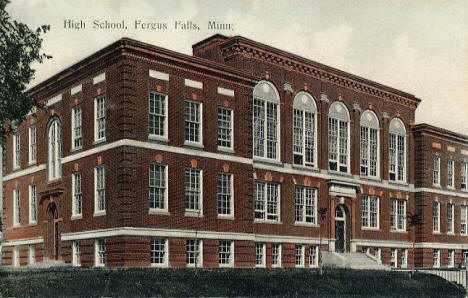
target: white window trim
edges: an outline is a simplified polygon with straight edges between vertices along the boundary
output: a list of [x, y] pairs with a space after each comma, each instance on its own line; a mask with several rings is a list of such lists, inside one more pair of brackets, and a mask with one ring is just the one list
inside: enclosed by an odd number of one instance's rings
[[402, 249], [401, 253], [403, 258], [404, 262], [402, 260], [401, 264], [401, 268], [407, 268], [408, 266], [408, 249]]
[[[51, 121], [48, 126], [47, 137], [47, 146], [48, 146], [47, 150], [48, 154], [47, 159], [48, 177], [48, 181], [52, 181], [62, 178], [62, 142], [61, 129], [61, 125], [60, 121], [56, 118]], [[53, 141], [55, 147], [55, 151], [52, 156], [51, 147], [52, 141]], [[51, 133], [54, 129], [55, 139], [51, 140]], [[54, 161], [55, 165], [56, 166], [52, 167], [52, 163]]]
[[13, 133], [12, 138], [13, 165], [13, 170], [15, 170], [20, 169], [21, 165], [21, 144], [19, 130], [17, 130], [17, 131]]
[[[310, 248], [309, 255], [309, 267], [314, 268], [318, 267], [319, 255], [318, 245], [310, 245], [309, 250]], [[315, 255], [314, 261], [315, 262], [311, 263], [311, 258], [310, 260], [311, 252], [313, 249], [314, 251], [314, 257]]]
[[441, 179], [440, 170], [441, 159], [440, 156], [434, 156], [433, 159], [433, 185], [439, 187], [441, 183]]
[[[222, 151], [230, 153], [234, 153], [234, 111], [233, 109], [221, 106], [218, 106], [218, 110], [220, 108], [227, 110], [231, 112], [230, 123], [230, 133], [231, 131], [230, 138], [230, 146], [228, 147], [218, 145], [217, 147], [218, 151]], [[219, 122], [218, 125], [219, 127]], [[218, 137], [219, 139], [219, 134]]]
[[149, 129], [149, 118], [151, 114], [150, 111], [150, 106], [151, 94], [159, 95], [164, 96], [164, 123], [163, 127], [164, 131], [163, 135], [153, 134], [148, 132], [148, 135], [149, 139], [162, 141], [167, 142], [168, 142], [168, 124], [169, 120], [168, 107], [168, 95], [164, 93], [155, 91], [149, 91], [148, 96], [148, 131]]
[[[72, 151], [82, 149], [83, 143], [83, 117], [82, 111], [83, 113], [81, 106], [77, 105], [79, 106], [76, 106], [72, 107], [71, 124], [71, 145]], [[81, 129], [82, 133], [81, 140], [81, 146], [75, 146], [75, 140], [76, 136], [75, 133], [76, 123], [75, 119], [76, 109], [80, 109], [81, 113]]]
[[[200, 119], [199, 128], [199, 140], [198, 142], [185, 140], [185, 122], [186, 120], [184, 119], [184, 145], [196, 147], [201, 148], [203, 148], [203, 103], [198, 101], [189, 100], [185, 100], [184, 103], [185, 105], [185, 102], [190, 102], [194, 103], [199, 104], [199, 121]], [[185, 111], [184, 113], [184, 117], [185, 117]]]
[[[391, 204], [393, 204], [393, 200], [397, 201], [396, 205], [395, 222], [395, 227], [391, 227], [390, 225], [390, 230], [394, 232], [406, 232], [407, 222], [406, 214], [407, 206], [407, 201], [402, 199], [391, 198]], [[403, 223], [403, 228], [401, 229], [398, 228], [398, 201], [402, 201], [404, 202], [403, 218], [404, 216]], [[391, 213], [391, 208], [390, 211]]]
[[[367, 209], [368, 219], [367, 223], [369, 224], [367, 226], [363, 226], [362, 223], [362, 217], [361, 220], [361, 229], [364, 230], [379, 230], [380, 228], [380, 197], [375, 195], [369, 195], [365, 194], [368, 198], [368, 203], [366, 207]], [[376, 220], [376, 227], [372, 227], [371, 225], [370, 214], [370, 198], [372, 197], [377, 199], [376, 210], [377, 215]], [[362, 215], [362, 209], [361, 211], [361, 217]], [[362, 201], [362, 196], [361, 199]], [[361, 205], [362, 207], [362, 202]], [[406, 207], [405, 210], [406, 212]]]
[[[447, 165], [447, 187], [450, 188], [455, 188], [455, 163], [453, 159], [449, 159]], [[451, 164], [452, 171], [451, 175], [451, 179], [449, 179], [449, 174], [448, 176], [449, 170], [449, 164]]]
[[[229, 263], [227, 264], [222, 264], [218, 262], [220, 268], [230, 268], [234, 267], [234, 241], [230, 240], [222, 240], [220, 241], [225, 241], [230, 242], [230, 246]], [[219, 255], [219, 252], [218, 253]]]
[[[18, 210], [20, 214], [21, 213], [21, 205], [20, 196], [21, 198], [20, 190], [19, 188], [15, 188], [14, 190], [13, 188], [13, 227], [18, 227], [21, 225], [20, 220], [20, 215], [19, 213], [18, 215]], [[19, 204], [19, 210], [15, 207]], [[17, 205], [17, 201], [19, 201], [19, 202]]]
[[[185, 208], [185, 216], [196, 217], [203, 217], [203, 170], [198, 168], [191, 168], [189, 169], [198, 170], [199, 172], [199, 176], [200, 194], [198, 204], [198, 210], [194, 209], [189, 209]], [[185, 199], [185, 189], [184, 191], [184, 201]], [[185, 173], [184, 171], [184, 175], [185, 177]]]
[[[455, 204], [449, 202], [447, 205], [447, 234], [451, 235], [454, 234], [455, 230]], [[448, 206], [451, 205], [451, 219], [452, 217], [451, 225], [449, 225], [448, 218], [448, 210], [449, 210]], [[450, 232], [449, 227], [451, 227], [451, 231]]]
[[[272, 243], [272, 245], [278, 245], [278, 263], [274, 265], [272, 261], [272, 268], [281, 268], [282, 266], [282, 244], [280, 243]], [[272, 254], [272, 259], [273, 257], [273, 252]]]
[[168, 268], [169, 266], [169, 239], [167, 238], [157, 237], [155, 237], [151, 239], [151, 246], [154, 239], [160, 239], [164, 240], [164, 254], [163, 263], [159, 264], [160, 263], [152, 263], [150, 260], [151, 264], [151, 267], [160, 268]]
[[[79, 267], [81, 267], [81, 243], [79, 240], [75, 240], [73, 241], [72, 242], [72, 266]], [[80, 258], [78, 260], [77, 255], [77, 247], [79, 248], [80, 254], [79, 253]]]
[[234, 208], [234, 202], [235, 198], [234, 189], [234, 174], [230, 173], [220, 173], [226, 175], [230, 175], [230, 192], [231, 196], [230, 201], [230, 213], [228, 214], [219, 214], [219, 212], [217, 209], [217, 217], [221, 219], [234, 219], [234, 213], [235, 215]]
[[[29, 198], [28, 202], [29, 216], [29, 223], [30, 225], [34, 225], [37, 224], [37, 187], [35, 184], [31, 184], [28, 188], [29, 188]], [[33, 211], [31, 207], [32, 205], [32, 200], [33, 188], [35, 188], [35, 195], [36, 213], [36, 220], [33, 220]]]
[[[94, 98], [94, 141], [95, 145], [97, 143], [104, 142], [106, 141], [107, 131], [107, 118], [106, 107], [107, 99], [105, 95], [101, 95]], [[101, 99], [105, 100], [104, 101], [104, 118], [105, 124], [104, 133], [104, 137], [99, 138], [98, 136], [99, 134], [98, 129], [99, 131], [98, 122], [98, 117], [97, 119], [98, 113], [97, 115], [98, 109], [98, 100], [100, 100]]]
[[[433, 254], [433, 268], [440, 268], [441, 264], [441, 249], [434, 249]], [[434, 264], [434, 256], [435, 252], [437, 255], [437, 262], [438, 263]]]
[[[105, 242], [105, 238], [100, 238], [95, 240], [95, 260], [94, 265], [95, 263], [95, 267], [106, 267], [107, 259], [107, 248]], [[105, 248], [104, 252], [106, 255], [106, 263], [102, 263], [100, 262], [99, 251], [99, 242], [100, 240], [104, 241], [104, 248]]]
[[[107, 206], [107, 202], [106, 179], [106, 171], [104, 166], [103, 165], [99, 165], [99, 166], [94, 167], [94, 212], [93, 217], [106, 215]], [[98, 210], [98, 198], [97, 179], [97, 170], [100, 166], [103, 169], [104, 173], [104, 178], [103, 176], [104, 181], [105, 199], [105, 209], [103, 210]]]
[[[168, 206], [168, 190], [169, 186], [168, 173], [169, 168], [167, 164], [156, 163], [151, 163], [150, 165], [149, 172], [150, 175], [151, 171], [151, 167], [153, 164], [161, 166], [165, 167], [164, 168], [165, 185], [164, 200], [164, 208], [153, 208], [149, 207], [149, 214], [162, 214], [166, 215], [169, 213]], [[149, 187], [148, 192], [150, 188], [150, 179], [148, 179], [148, 183]]]
[[[198, 261], [197, 261], [193, 264], [186, 263], [186, 267], [193, 268], [202, 268], [203, 266], [203, 240], [199, 239], [186, 239], [189, 240], [198, 241]], [[187, 250], [187, 246], [186, 249]], [[187, 251], [185, 252], [187, 253]]]
[[[302, 152], [294, 152], [294, 139], [293, 142], [293, 155], [297, 153], [301, 153], [303, 157], [301, 166], [309, 167], [310, 168], [314, 169], [318, 169], [318, 158], [317, 147], [318, 149], [317, 140], [318, 129], [317, 124], [317, 111], [313, 112], [307, 111], [303, 109], [293, 108], [293, 120], [294, 118], [294, 110], [299, 110], [301, 113], [303, 118], [302, 125], [302, 147], [301, 145]], [[314, 146], [313, 151], [314, 149], [314, 164], [312, 165], [307, 165], [305, 159], [305, 124], [306, 126], [305, 119], [305, 112], [309, 112], [314, 115]], [[294, 134], [294, 127], [293, 129], [293, 136]], [[293, 159], [293, 164], [295, 164], [294, 161]]]
[[[304, 197], [304, 206], [302, 214], [303, 221], [297, 221], [295, 217], [295, 224], [298, 225], [315, 226], [319, 227], [318, 220], [318, 194], [319, 190], [317, 188], [305, 186], [303, 185], [297, 185], [294, 187], [301, 187], [304, 193], [306, 188], [310, 188], [314, 190], [314, 211], [315, 223], [311, 223], [306, 221], [306, 213], [305, 194]], [[294, 195], [296, 192], [296, 190], [294, 190]], [[294, 197], [294, 202], [295, 200], [295, 195]]]
[[432, 229], [433, 233], [440, 233], [441, 230], [440, 229], [441, 224], [440, 223], [441, 219], [440, 208], [441, 203], [438, 201], [433, 201], [432, 208], [434, 208], [434, 204], [437, 205], [437, 229], [434, 229], [434, 225], [433, 223], [434, 219], [433, 210], [432, 211]]
[[[28, 165], [32, 165], [36, 164], [37, 156], [37, 129], [35, 125], [31, 125], [28, 130], [29, 131], [29, 135], [28, 140], [29, 140], [28, 149], [29, 152], [28, 157], [28, 161], [29, 161]], [[32, 147], [33, 145], [32, 140], [33, 132], [34, 130], [34, 136], [35, 141], [34, 145], [35, 149], [35, 153], [33, 157]]]
[[12, 267], [19, 268], [20, 266], [20, 259], [19, 250], [19, 246], [14, 246], [13, 251], [13, 256], [12, 254], [13, 260], [12, 265], [14, 266]]
[[[255, 183], [259, 182], [265, 184], [264, 192], [263, 197], [264, 195], [264, 203], [263, 207], [264, 215], [265, 215], [263, 219], [261, 219], [255, 218], [255, 213], [254, 216], [254, 223], [281, 223], [281, 183], [279, 183], [271, 181], [267, 181], [256, 179], [258, 180], [254, 180], [254, 184]], [[278, 196], [277, 209], [277, 220], [267, 219], [267, 208], [268, 202], [267, 193], [268, 195], [267, 186], [269, 184], [273, 184], [277, 185], [278, 189], [277, 192]], [[254, 205], [255, 205], [255, 197], [253, 201]], [[255, 211], [255, 206], [254, 208], [254, 213]]]
[[[295, 256], [295, 267], [298, 268], [304, 268], [305, 266], [305, 245], [301, 244], [296, 244], [294, 248]], [[297, 250], [297, 246], [299, 246], [301, 251], [301, 256], [300, 254], [301, 261], [300, 259], [301, 264], [297, 264], [296, 261], [297, 254], [296, 256]]]
[[[340, 154], [339, 149], [340, 151], [341, 142], [339, 133], [340, 129], [340, 122], [345, 122], [344, 120], [336, 119], [338, 118], [328, 117], [327, 120], [331, 118], [331, 119], [335, 119], [337, 122], [337, 138], [336, 142], [337, 146], [337, 160], [331, 160], [328, 155], [330, 151], [327, 151], [328, 169], [330, 172], [334, 173], [344, 173], [349, 174], [351, 173], [350, 164], [350, 156], [351, 158], [350, 149], [350, 120], [346, 121], [347, 125], [347, 165], [346, 163], [347, 171], [345, 172], [341, 172], [339, 169], [342, 164], [340, 162]], [[330, 170], [330, 161], [333, 161], [337, 163], [337, 170]], [[327, 126], [328, 126], [328, 122], [327, 121]], [[328, 139], [328, 134], [327, 137]]]
[[[266, 266], [266, 243], [255, 243], [254, 247], [255, 251], [255, 267], [258, 268], [265, 268]], [[258, 245], [262, 245], [262, 264], [257, 264], [256, 261], [256, 254], [257, 256], [256, 250], [256, 246]]]
[[[77, 219], [81, 219], [82, 217], [82, 213], [83, 211], [81, 209], [81, 213], [76, 213], [76, 192], [75, 194], [76, 175], [79, 174], [81, 175], [81, 172], [75, 172], [73, 173], [72, 174], [72, 216], [71, 218], [72, 220]], [[83, 207], [83, 192], [81, 193], [82, 197], [82, 201], [81, 203]], [[82, 184], [82, 175], [81, 177], [81, 184]], [[81, 185], [81, 189], [82, 189], [82, 185]]]
[[455, 266], [455, 250], [451, 249], [452, 250], [448, 250], [448, 262], [447, 267], [450, 268], [454, 268]]
[[[380, 129], [376, 129], [377, 132], [377, 149], [376, 156], [377, 154], [376, 169], [376, 176], [370, 175], [370, 147], [371, 149], [370, 140], [370, 129], [374, 129], [376, 128], [369, 127], [364, 125], [360, 125], [360, 145], [361, 143], [361, 137], [362, 139], [361, 132], [361, 127], [365, 127], [368, 129], [367, 132], [367, 141], [368, 139], [367, 148], [367, 156], [368, 156], [366, 165], [368, 170], [367, 169], [368, 174], [366, 175], [362, 174], [360, 169], [359, 168], [360, 175], [361, 177], [379, 179], [380, 177]], [[361, 167], [361, 156], [360, 158], [359, 164]]]
[[[278, 103], [265, 99], [258, 97], [257, 100], [261, 100], [264, 104], [264, 114], [263, 125], [264, 129], [263, 148], [263, 155], [259, 156], [255, 155], [255, 148], [253, 148], [253, 160], [271, 162], [271, 161], [280, 162], [281, 160], [281, 134], [280, 130], [281, 126], [281, 113], [280, 109], [281, 105], [279, 98], [278, 99]], [[277, 121], [276, 130], [277, 134], [276, 151], [276, 158], [267, 158], [268, 153], [267, 144], [267, 102], [277, 105]], [[254, 132], [255, 127], [252, 127], [252, 145], [254, 146], [255, 133]], [[255, 96], [252, 98], [255, 100]], [[252, 115], [254, 118], [254, 113]], [[253, 107], [254, 110], [254, 104]], [[254, 120], [253, 122], [254, 126]]]
[[398, 266], [398, 249], [394, 248], [392, 248], [391, 251], [391, 253], [394, 252], [393, 259], [394, 260], [391, 259], [390, 264], [390, 266], [393, 260], [394, 263], [394, 264], [393, 268], [397, 268]]
[[28, 264], [30, 265], [35, 263], [35, 245], [33, 244], [29, 245], [28, 246]]
[[[389, 169], [389, 181], [392, 183], [406, 183], [407, 179], [407, 150], [407, 136], [405, 135], [394, 133], [389, 133], [389, 138], [391, 134], [395, 135], [396, 145], [395, 143], [396, 148], [395, 153], [395, 168], [396, 166], [395, 173], [395, 180], [390, 180], [390, 166]], [[404, 156], [403, 165], [403, 180], [398, 179], [398, 161], [399, 163], [398, 154], [398, 136], [402, 136], [404, 138], [403, 151]]]

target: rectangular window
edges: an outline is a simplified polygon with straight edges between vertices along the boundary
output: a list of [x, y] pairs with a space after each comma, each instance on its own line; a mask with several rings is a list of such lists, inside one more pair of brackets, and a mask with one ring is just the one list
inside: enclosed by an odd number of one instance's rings
[[167, 165], [155, 163], [151, 163], [149, 167], [149, 195], [148, 199], [150, 211], [155, 210], [164, 211], [168, 211], [168, 172], [167, 174], [168, 167]]
[[29, 185], [29, 222], [30, 224], [34, 224], [37, 223], [37, 189], [36, 185]]
[[272, 254], [272, 267], [279, 268], [282, 266], [282, 248], [280, 243], [273, 243], [271, 244]]
[[185, 207], [186, 211], [193, 212], [197, 212], [200, 216], [202, 213], [202, 171], [199, 169], [189, 168], [185, 168]]
[[254, 217], [256, 220], [273, 221], [280, 221], [280, 205], [279, 184], [270, 182], [259, 181], [255, 181], [254, 190]]
[[390, 220], [391, 226], [391, 230], [398, 231], [406, 231], [406, 201], [404, 200], [392, 199], [391, 202], [391, 215]]
[[217, 194], [217, 203], [218, 215], [223, 215], [234, 216], [233, 190], [233, 175], [225, 173], [218, 173]]
[[406, 182], [405, 173], [405, 141], [406, 137], [402, 135], [398, 135], [390, 132], [389, 139], [389, 180], [393, 181]]
[[80, 172], [72, 173], [72, 215], [73, 217], [82, 215], [82, 176]]
[[311, 112], [303, 110], [294, 109], [293, 116], [293, 139], [294, 163], [296, 164], [308, 166], [315, 167], [315, 114]]
[[401, 252], [401, 268], [407, 268], [408, 264], [408, 249], [402, 249]]
[[455, 250], [448, 250], [448, 255], [447, 266], [451, 268], [455, 267]]
[[106, 210], [106, 199], [105, 178], [105, 170], [104, 166], [98, 166], [96, 167], [95, 168], [95, 195], [94, 193], [95, 199], [95, 206], [94, 210], [95, 215], [101, 215], [105, 214]]
[[467, 178], [468, 176], [468, 162], [462, 162], [461, 173], [461, 189], [464, 190], [468, 190]]
[[317, 267], [318, 265], [318, 246], [316, 245], [311, 245], [310, 248], [309, 265], [311, 267]]
[[364, 176], [377, 177], [378, 175], [377, 169], [378, 159], [378, 131], [377, 129], [364, 126], [361, 126], [361, 140], [360, 153], [361, 175]]
[[266, 262], [265, 257], [266, 259], [265, 248], [266, 247], [265, 243], [255, 243], [255, 263], [256, 267], [265, 267]]
[[198, 102], [189, 101], [185, 101], [184, 104], [185, 133], [185, 141], [191, 143], [195, 143], [202, 144], [202, 104]]
[[391, 262], [390, 266], [394, 268], [397, 268], [398, 264], [398, 249], [394, 248], [392, 248], [391, 251]]
[[81, 252], [80, 241], [78, 240], [74, 240], [72, 246], [72, 265], [75, 266], [81, 266]]
[[151, 240], [150, 251], [150, 255], [151, 265], [155, 267], [167, 267], [168, 265], [168, 239], [164, 238], [154, 238]]
[[432, 205], [432, 209], [433, 227], [433, 232], [440, 232], [440, 203], [436, 201], [434, 201]]
[[101, 141], [105, 140], [106, 136], [106, 104], [105, 106], [106, 97], [104, 96], [100, 96], [95, 99], [95, 104], [94, 108], [95, 114], [95, 121], [94, 125], [95, 135], [95, 142]]
[[28, 246], [28, 264], [30, 265], [35, 263], [35, 246], [36, 245], [32, 244]]
[[18, 131], [15, 131], [13, 135], [13, 169], [19, 169], [20, 167], [20, 135]]
[[348, 173], [348, 156], [349, 152], [348, 147], [348, 122], [340, 120], [333, 118], [328, 118], [328, 141], [329, 139], [328, 147], [329, 169], [332, 171], [336, 171], [344, 173]]
[[105, 239], [97, 239], [95, 242], [95, 266], [98, 267], [102, 267], [106, 266], [106, 254]]
[[72, 137], [72, 149], [74, 150], [81, 149], [82, 147], [82, 111], [80, 106], [77, 106], [72, 108], [72, 131], [71, 129]]
[[461, 218], [460, 222], [461, 224], [460, 233], [463, 235], [468, 235], [467, 223], [468, 215], [468, 205], [461, 205]]
[[20, 192], [19, 188], [15, 188], [17, 189], [14, 189], [13, 194], [14, 207], [13, 212], [13, 220], [14, 226], [19, 226], [20, 224]]
[[254, 98], [253, 140], [254, 142], [254, 156], [272, 159], [278, 159], [279, 155], [277, 153], [279, 145], [279, 138], [278, 134], [279, 130], [279, 113], [278, 104], [271, 102], [262, 100], [258, 98]]
[[194, 267], [202, 267], [202, 253], [203, 249], [202, 246], [202, 242], [201, 240], [189, 239], [191, 240], [186, 240], [186, 260], [187, 266]]
[[455, 165], [454, 160], [449, 160], [447, 166], [447, 186], [452, 188], [455, 186], [454, 177], [454, 171]]
[[317, 193], [318, 193], [317, 189], [311, 187], [301, 186], [295, 186], [295, 221], [297, 222], [315, 224], [317, 223]]
[[36, 163], [37, 147], [37, 139], [36, 126], [30, 126], [29, 129], [29, 164], [32, 164]]
[[440, 185], [440, 157], [438, 156], [434, 156], [433, 163], [433, 184], [437, 186]]
[[362, 195], [361, 202], [361, 220], [363, 228], [379, 228], [379, 197], [372, 195]]
[[295, 263], [296, 267], [304, 267], [304, 245], [295, 245]]
[[440, 249], [434, 249], [433, 252], [433, 267], [435, 268], [439, 268], [440, 266], [440, 256], [441, 252]]
[[219, 241], [219, 266], [222, 267], [232, 267], [234, 264], [234, 242], [230, 241], [226, 241], [222, 240], [224, 241]]
[[12, 255], [13, 261], [13, 267], [18, 268], [16, 267], [20, 267], [20, 263], [19, 248], [20, 247], [16, 246], [13, 249], [13, 257]]
[[233, 149], [233, 110], [222, 107], [218, 107], [218, 147], [225, 148]]
[[454, 233], [454, 204], [452, 203], [447, 203], [447, 232], [450, 233]]
[[150, 135], [158, 136], [167, 138], [167, 107], [168, 103], [167, 100], [167, 96], [168, 95], [151, 91], [149, 93], [149, 115], [148, 130]]

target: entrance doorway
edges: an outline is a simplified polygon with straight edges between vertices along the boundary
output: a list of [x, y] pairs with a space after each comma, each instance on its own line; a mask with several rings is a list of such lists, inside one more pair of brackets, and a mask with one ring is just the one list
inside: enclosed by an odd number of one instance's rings
[[53, 202], [48, 205], [47, 210], [47, 227], [46, 234], [47, 232], [46, 243], [46, 255], [48, 259], [53, 260], [58, 260], [59, 254], [59, 231], [58, 214], [57, 205]]
[[346, 207], [340, 204], [336, 207], [335, 214], [335, 250], [338, 252], [345, 252], [346, 248]]

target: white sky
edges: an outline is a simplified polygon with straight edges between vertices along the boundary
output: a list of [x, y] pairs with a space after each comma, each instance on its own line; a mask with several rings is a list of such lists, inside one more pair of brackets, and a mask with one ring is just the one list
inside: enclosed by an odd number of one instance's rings
[[[424, 0], [408, 1], [404, 0], [350, 1], [341, 0], [303, 1], [240, 1], [196, 1], [192, 0], [174, 1], [151, 1], [41, 0], [13, 0], [7, 9], [14, 18], [34, 27], [44, 24], [51, 24], [51, 31], [44, 36], [44, 50], [54, 58], [37, 67], [35, 85], [123, 36], [129, 37], [190, 55], [192, 44], [215, 33], [230, 35], [241, 35], [302, 56], [413, 94], [423, 100], [416, 113], [416, 123], [425, 122], [468, 135], [468, 99], [465, 94], [468, 89], [468, 0], [446, 1]], [[116, 22], [125, 20], [129, 30], [98, 30], [92, 28], [93, 20]], [[134, 30], [134, 20], [168, 23], [168, 29], [163, 31]], [[234, 31], [214, 31], [205, 29], [209, 20], [234, 23]], [[194, 21], [201, 26], [199, 31], [184, 31], [174, 30], [174, 21]], [[88, 28], [82, 30], [63, 29], [64, 19], [83, 20]]]

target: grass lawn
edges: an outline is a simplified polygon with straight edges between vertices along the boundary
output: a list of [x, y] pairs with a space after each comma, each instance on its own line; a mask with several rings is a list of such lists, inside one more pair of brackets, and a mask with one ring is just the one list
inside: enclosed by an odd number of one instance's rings
[[150, 268], [116, 269], [80, 269], [67, 268], [48, 270], [0, 271], [0, 296], [83, 297], [112, 296], [127, 297], [156, 296], [290, 296], [366, 297], [465, 297], [465, 290], [436, 276], [416, 273], [411, 280], [405, 272], [365, 271], [338, 269], [327, 269], [321, 277], [317, 270], [305, 269], [301, 270], [285, 269], [218, 269], [214, 270], [204, 269], [154, 269]]

